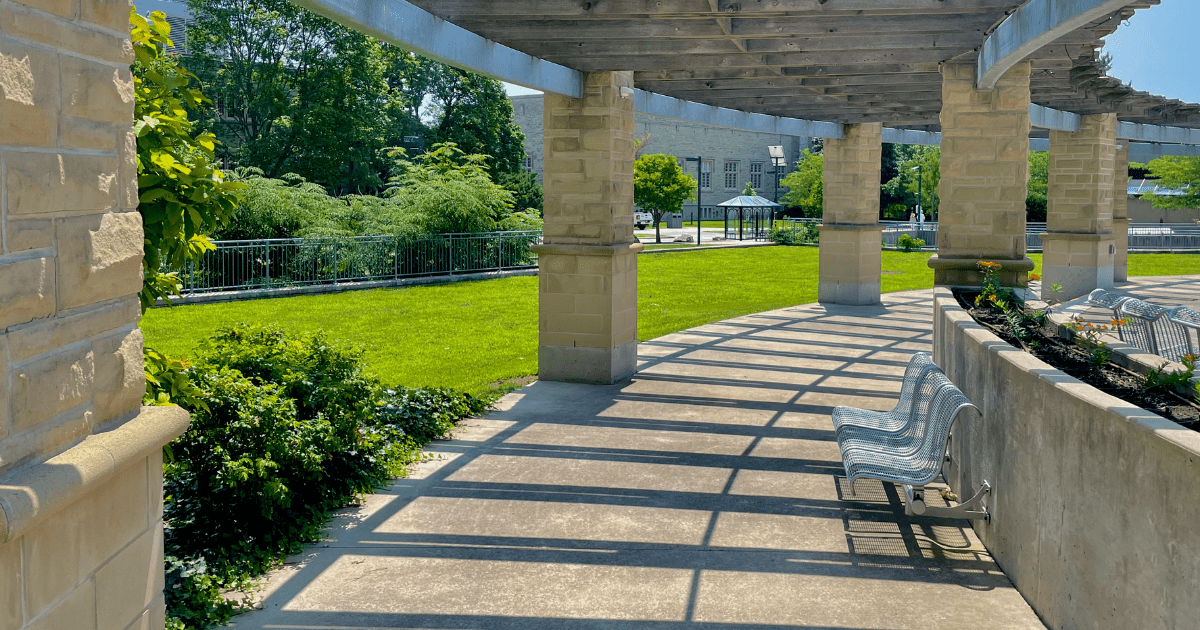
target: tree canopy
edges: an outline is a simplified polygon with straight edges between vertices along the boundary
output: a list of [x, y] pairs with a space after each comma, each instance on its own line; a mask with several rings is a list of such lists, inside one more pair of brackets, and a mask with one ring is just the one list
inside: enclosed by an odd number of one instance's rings
[[[917, 145], [894, 145], [894, 152], [896, 163], [896, 175], [882, 186], [892, 197], [914, 211], [918, 201], [917, 187], [919, 178], [922, 187], [921, 206], [928, 215], [936, 219], [939, 202], [937, 195], [937, 187], [940, 180], [940, 147]], [[921, 166], [921, 177], [912, 169]], [[907, 215], [899, 218], [907, 219]]]
[[485, 166], [492, 177], [518, 171], [524, 155], [522, 134], [513, 122], [511, 106], [498, 81], [458, 70], [379, 42], [283, 0], [187, 0], [195, 21], [189, 32], [190, 57], [184, 60], [216, 102], [214, 107], [196, 109], [197, 117], [225, 143], [218, 155], [234, 166], [259, 168], [269, 178], [293, 172], [335, 194], [379, 192], [393, 174], [388, 148], [405, 145], [405, 136], [420, 136], [425, 146], [452, 141], [468, 153], [492, 156]]
[[790, 208], [799, 208], [806, 217], [821, 217], [823, 210], [823, 170], [824, 160], [823, 155], [813, 153], [809, 149], [805, 149], [796, 163], [796, 168], [781, 180], [781, 185], [789, 187], [789, 191], [781, 197], [780, 201]]
[[656, 229], [656, 242], [661, 242], [659, 223], [666, 212], [681, 212], [684, 201], [696, 199], [696, 179], [685, 173], [674, 156], [667, 154], [644, 154], [637, 158], [634, 165], [634, 203], [643, 210], [652, 214]]
[[1144, 196], [1157, 208], [1200, 208], [1200, 157], [1184, 156], [1163, 156], [1150, 161], [1147, 165], [1151, 175], [1159, 179], [1162, 186], [1173, 189], [1182, 189], [1183, 195], [1171, 196], [1149, 194]]
[[1047, 220], [1048, 180], [1048, 151], [1030, 151], [1028, 155], [1029, 173], [1026, 202], [1027, 222], [1043, 222]]

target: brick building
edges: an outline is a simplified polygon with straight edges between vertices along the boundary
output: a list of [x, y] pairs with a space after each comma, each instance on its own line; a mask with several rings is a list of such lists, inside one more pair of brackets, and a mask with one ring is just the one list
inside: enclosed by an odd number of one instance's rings
[[[781, 170], [780, 179], [792, 169], [802, 150], [810, 146], [810, 139], [784, 135], [743, 131], [675, 120], [638, 112], [634, 114], [635, 138], [644, 143], [641, 153], [667, 153], [677, 156], [686, 173], [696, 177], [696, 163], [683, 161], [685, 157], [702, 157], [704, 170], [701, 180], [701, 200], [704, 209], [703, 218], [715, 220], [723, 218], [716, 205], [740, 194], [748, 181], [762, 197], [776, 199], [775, 178], [767, 146], [782, 146], [787, 166]], [[525, 134], [526, 170], [537, 173], [541, 182], [543, 169], [543, 96], [539, 95], [511, 96], [515, 121]], [[696, 202], [685, 202], [683, 214], [685, 220], [694, 220], [696, 209]], [[787, 192], [787, 187], [779, 187], [778, 196]]]

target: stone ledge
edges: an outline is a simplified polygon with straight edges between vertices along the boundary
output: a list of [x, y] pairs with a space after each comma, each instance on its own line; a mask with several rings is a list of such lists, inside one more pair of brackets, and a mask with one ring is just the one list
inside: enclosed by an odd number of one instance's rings
[[15, 539], [45, 518], [77, 500], [91, 489], [112, 477], [117, 470], [146, 456], [183, 433], [188, 428], [189, 414], [177, 406], [153, 407], [146, 406], [132, 419], [113, 429], [88, 436], [83, 442], [43, 462], [20, 467], [0, 480], [0, 544]]
[[[1200, 609], [1194, 595], [1194, 549], [1200, 548], [1200, 490], [1200, 434], [1107, 394], [1072, 377], [998, 338], [978, 324], [960, 307], [948, 288], [934, 288], [933, 339], [935, 361], [982, 411], [984, 417], [956, 425], [946, 481], [962, 495], [986, 478], [994, 487], [987, 503], [993, 519], [973, 525], [989, 552], [1048, 627], [1090, 627], [1115, 630], [1132, 627], [1173, 628], [1173, 620], [1195, 618]], [[1137, 576], [1112, 590], [1111, 575]], [[1045, 562], [1046, 554], [1029, 551], [1049, 548], [1053, 562]]]
[[1093, 233], [1059, 232], [1053, 232], [1047, 231], [1039, 235], [1043, 241], [1050, 240], [1085, 241], [1093, 241], [1097, 242], [1107, 240], [1113, 240], [1114, 236], [1113, 232]]
[[640, 253], [644, 248], [644, 244], [639, 242], [605, 245], [572, 244], [558, 243], [547, 243], [531, 246], [532, 251], [540, 255], [558, 255], [611, 257], [620, 255]]
[[1006, 259], [979, 257], [965, 258], [952, 258], [944, 257], [935, 254], [928, 261], [928, 266], [933, 269], [961, 269], [978, 270], [977, 264], [981, 261], [1000, 263], [1002, 271], [1032, 271], [1035, 267], [1035, 263], [1027, 256], [1021, 259]]

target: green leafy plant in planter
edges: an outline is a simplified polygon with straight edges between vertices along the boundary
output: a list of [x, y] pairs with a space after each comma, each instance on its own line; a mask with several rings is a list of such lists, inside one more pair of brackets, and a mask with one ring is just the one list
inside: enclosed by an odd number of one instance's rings
[[1186, 369], [1168, 372], [1166, 369], [1169, 364], [1165, 362], [1158, 368], [1149, 370], [1145, 375], [1142, 388], [1148, 391], [1156, 391], [1178, 393], [1194, 390], [1196, 399], [1200, 401], [1200, 382], [1193, 388], [1191, 381], [1195, 374], [1198, 360], [1196, 356], [1186, 355], [1179, 359]]
[[1076, 316], [1063, 326], [1074, 333], [1073, 342], [1076, 348], [1088, 356], [1090, 365], [1093, 370], [1097, 370], [1108, 362], [1112, 352], [1110, 347], [1102, 338], [1105, 334], [1116, 331], [1118, 327], [1128, 322], [1123, 319], [1114, 319], [1108, 324], [1094, 324], [1083, 320], [1081, 316]]

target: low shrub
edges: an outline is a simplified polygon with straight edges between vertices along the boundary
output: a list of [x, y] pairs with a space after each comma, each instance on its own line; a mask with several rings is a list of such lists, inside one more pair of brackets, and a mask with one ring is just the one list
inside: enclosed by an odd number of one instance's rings
[[906, 252], [911, 252], [915, 250], [919, 250], [927, 244], [923, 239], [911, 237], [909, 234], [905, 233], [900, 235], [897, 240], [897, 247]]
[[808, 222], [796, 222], [792, 223], [782, 223], [772, 228], [768, 235], [769, 239], [779, 244], [788, 245], [810, 244], [819, 242], [819, 229], [816, 223]]
[[[164, 450], [164, 527], [169, 628], [199, 629], [227, 621], [237, 608], [220, 596], [223, 590], [242, 589], [304, 543], [317, 539], [329, 513], [405, 471], [405, 466], [419, 459], [422, 445], [446, 435], [460, 419], [484, 411], [489, 402], [447, 389], [386, 389], [361, 369], [361, 350], [330, 341], [323, 333], [290, 334], [274, 327], [241, 324], [218, 331], [202, 348], [200, 357], [192, 366], [157, 355], [148, 362], [148, 403], [178, 402], [193, 414], [188, 431]], [[180, 375], [186, 375], [191, 385], [180, 384]]]

